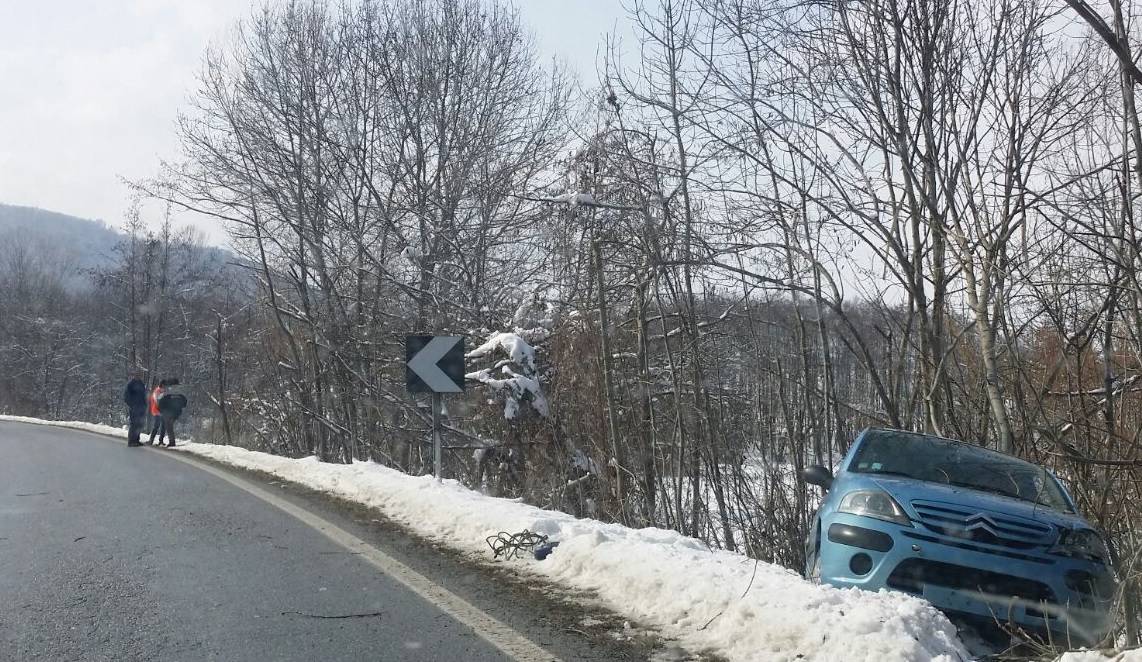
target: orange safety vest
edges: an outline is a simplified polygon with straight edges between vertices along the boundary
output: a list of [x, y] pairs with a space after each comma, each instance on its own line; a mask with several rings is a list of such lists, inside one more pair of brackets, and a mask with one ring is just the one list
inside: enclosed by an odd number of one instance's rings
[[149, 398], [150, 412], [151, 416], [159, 416], [160, 414], [158, 406], [158, 401], [163, 395], [163, 391], [162, 387], [156, 386], [151, 393]]

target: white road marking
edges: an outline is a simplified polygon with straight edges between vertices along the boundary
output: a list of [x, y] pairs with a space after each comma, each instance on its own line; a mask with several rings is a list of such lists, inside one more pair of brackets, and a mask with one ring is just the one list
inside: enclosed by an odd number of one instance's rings
[[[471, 628], [473, 632], [509, 657], [520, 662], [561, 662], [559, 658], [528, 639], [522, 634], [462, 598], [417, 572], [403, 563], [341, 528], [298, 506], [248, 481], [181, 453], [162, 453], [166, 456], [185, 463], [219, 478], [285, 512], [366, 561], [457, 621]], [[97, 435], [124, 443], [121, 439]]]

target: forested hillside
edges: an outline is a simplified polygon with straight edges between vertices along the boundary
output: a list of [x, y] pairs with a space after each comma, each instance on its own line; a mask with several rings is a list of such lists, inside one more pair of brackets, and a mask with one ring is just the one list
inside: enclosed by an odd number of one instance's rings
[[249, 305], [253, 281], [228, 252], [204, 245], [196, 233], [156, 219], [157, 231], [148, 231], [142, 219], [131, 217], [121, 233], [97, 222], [33, 208], [0, 205], [0, 412], [61, 418], [118, 421], [124, 378], [132, 365], [156, 375], [181, 377], [199, 400], [207, 401], [202, 390], [216, 370], [209, 338], [217, 333], [217, 319]]
[[[112, 259], [114, 250], [120, 238], [118, 232], [100, 222], [75, 217], [32, 207], [0, 204], [0, 242], [32, 242], [36, 244], [39, 252], [45, 251], [55, 254], [56, 258], [72, 262], [77, 272], [99, 266]], [[76, 286], [80, 284], [75, 278], [70, 278], [69, 285]]]

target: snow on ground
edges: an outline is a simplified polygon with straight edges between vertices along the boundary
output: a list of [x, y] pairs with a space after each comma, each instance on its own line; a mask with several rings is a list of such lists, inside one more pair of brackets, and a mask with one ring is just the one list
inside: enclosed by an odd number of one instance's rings
[[126, 426], [120, 427], [76, 421], [46, 421], [41, 419], [7, 415], [0, 415], [0, 421], [48, 425], [75, 429], [105, 435], [126, 438], [127, 430]]
[[[956, 636], [955, 628], [941, 613], [922, 600], [898, 593], [874, 593], [809, 584], [791, 571], [728, 552], [708, 549], [700, 542], [668, 530], [649, 528], [637, 530], [541, 509], [515, 501], [493, 498], [467, 489], [457, 482], [412, 476], [367, 461], [344, 465], [321, 463], [314, 458], [291, 459], [229, 446], [188, 443], [181, 450], [242, 468], [257, 470], [375, 508], [417, 533], [474, 556], [491, 558], [484, 539], [501, 531], [518, 532], [526, 529], [550, 536], [561, 543], [544, 562], [526, 558], [511, 562], [520, 570], [567, 588], [592, 591], [612, 610], [643, 625], [652, 626], [691, 649], [713, 651], [731, 660], [811, 660], [856, 662], [957, 661], [971, 658]], [[69, 422], [52, 424], [123, 437], [123, 428]], [[0, 420], [40, 423], [34, 419], [0, 416]], [[1065, 662], [1088, 662], [1080, 657]]]
[[1136, 649], [1120, 652], [1088, 651], [1070, 652], [1063, 654], [1056, 662], [1142, 662], [1142, 649]]

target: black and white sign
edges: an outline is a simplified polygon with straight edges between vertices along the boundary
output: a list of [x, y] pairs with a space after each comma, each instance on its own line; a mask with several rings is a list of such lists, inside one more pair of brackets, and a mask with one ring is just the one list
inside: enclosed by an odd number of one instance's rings
[[406, 385], [409, 392], [458, 393], [464, 390], [465, 375], [464, 354], [464, 338], [460, 336], [442, 336], [415, 335], [406, 337]]

